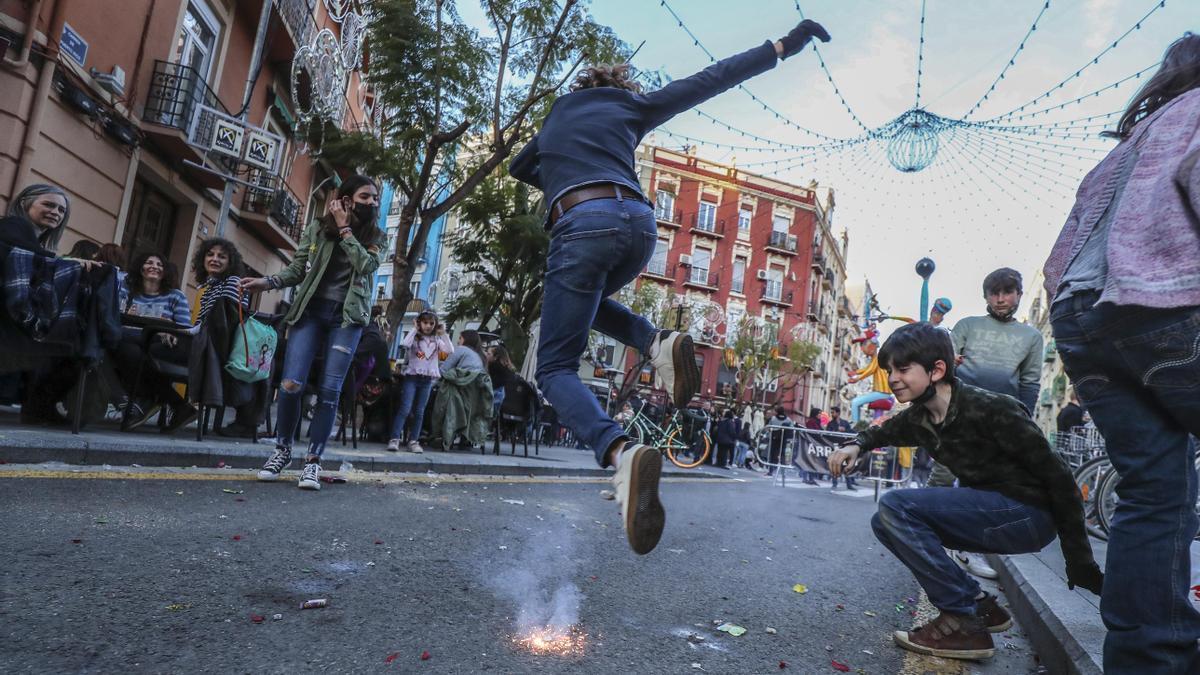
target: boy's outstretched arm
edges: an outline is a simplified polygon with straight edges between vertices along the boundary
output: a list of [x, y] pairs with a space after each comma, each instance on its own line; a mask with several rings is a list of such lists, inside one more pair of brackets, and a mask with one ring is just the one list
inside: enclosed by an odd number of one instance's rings
[[821, 25], [810, 20], [804, 20], [776, 43], [766, 42], [757, 47], [724, 59], [687, 78], [676, 80], [657, 90], [643, 96], [645, 127], [642, 131], [646, 132], [664, 123], [673, 117], [741, 83], [774, 67], [778, 59], [784, 59], [799, 52], [815, 37], [825, 42], [829, 42], [830, 36]]
[[855, 440], [845, 444], [831, 454], [828, 460], [831, 475], [837, 477], [853, 468], [858, 461], [862, 452], [888, 446], [912, 446], [919, 445], [921, 441], [917, 434], [918, 427], [910, 418], [907, 410], [875, 427], [871, 427], [860, 432]]

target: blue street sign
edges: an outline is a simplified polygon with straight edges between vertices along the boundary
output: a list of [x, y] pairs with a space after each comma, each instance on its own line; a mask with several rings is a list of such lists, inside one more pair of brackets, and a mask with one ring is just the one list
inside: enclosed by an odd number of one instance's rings
[[84, 66], [89, 46], [87, 42], [68, 24], [64, 23], [60, 43], [61, 51], [68, 56], [80, 66]]

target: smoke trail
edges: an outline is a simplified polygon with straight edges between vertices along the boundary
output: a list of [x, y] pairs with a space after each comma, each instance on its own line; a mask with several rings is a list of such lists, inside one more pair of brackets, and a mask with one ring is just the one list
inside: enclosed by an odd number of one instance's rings
[[510, 564], [500, 566], [496, 572], [486, 580], [486, 585], [500, 598], [510, 603], [515, 610], [516, 630], [520, 635], [536, 629], [547, 629], [550, 637], [559, 637], [567, 635], [571, 626], [578, 623], [583, 594], [573, 581], [581, 561], [573, 555], [575, 545], [570, 528], [564, 530], [540, 532], [526, 542]]

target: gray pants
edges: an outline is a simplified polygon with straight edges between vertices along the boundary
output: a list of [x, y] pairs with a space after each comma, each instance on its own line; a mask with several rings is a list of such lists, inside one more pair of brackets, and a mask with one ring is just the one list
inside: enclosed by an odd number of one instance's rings
[[936, 461], [933, 461], [932, 469], [927, 483], [927, 487], [953, 487], [957, 477], [946, 467]]

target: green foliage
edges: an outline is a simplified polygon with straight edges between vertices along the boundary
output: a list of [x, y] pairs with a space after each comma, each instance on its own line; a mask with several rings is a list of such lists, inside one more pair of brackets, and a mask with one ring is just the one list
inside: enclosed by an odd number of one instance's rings
[[769, 323], [758, 317], [748, 315], [739, 320], [734, 331], [735, 337], [726, 344], [734, 356], [735, 378], [740, 392], [755, 384], [765, 388], [774, 382], [794, 382], [812, 368], [821, 351], [820, 346], [814, 343], [797, 339], [784, 342], [777, 324]]

